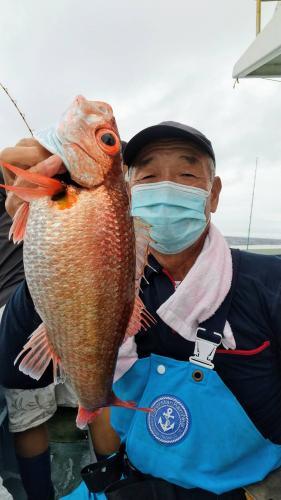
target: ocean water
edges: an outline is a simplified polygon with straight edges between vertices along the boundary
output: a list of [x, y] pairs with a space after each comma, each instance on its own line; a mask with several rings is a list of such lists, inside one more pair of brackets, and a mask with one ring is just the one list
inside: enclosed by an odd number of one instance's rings
[[[258, 238], [251, 237], [250, 237], [249, 241], [249, 245], [255, 245], [255, 246], [259, 245], [263, 246], [267, 245], [271, 246], [272, 245], [277, 246], [281, 248], [281, 239]], [[235, 246], [239, 246], [239, 245], [243, 246], [247, 245], [248, 240], [247, 237], [231, 236], [225, 236], [226, 239], [230, 246], [234, 245]]]

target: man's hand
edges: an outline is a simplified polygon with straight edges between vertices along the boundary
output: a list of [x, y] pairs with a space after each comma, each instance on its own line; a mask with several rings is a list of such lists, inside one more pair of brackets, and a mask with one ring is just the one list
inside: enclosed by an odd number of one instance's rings
[[[53, 157], [51, 153], [42, 146], [41, 146], [37, 140], [31, 138], [29, 139], [23, 139], [17, 143], [15, 147], [5, 148], [0, 154], [0, 166], [2, 161], [24, 169], [30, 169], [31, 172], [35, 172], [50, 177], [52, 177], [58, 173], [62, 173], [66, 169], [63, 167], [58, 168], [57, 163], [53, 161]], [[23, 201], [12, 192], [8, 192], [6, 200], [6, 210], [12, 218]], [[16, 178], [14, 174], [3, 168], [3, 174], [6, 185], [13, 185], [23, 187], [35, 187], [35, 186], [20, 178]]]

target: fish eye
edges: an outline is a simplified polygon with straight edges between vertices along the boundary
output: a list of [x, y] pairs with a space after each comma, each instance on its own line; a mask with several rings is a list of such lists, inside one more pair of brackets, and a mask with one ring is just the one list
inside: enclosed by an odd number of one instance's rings
[[110, 133], [106, 133], [101, 136], [101, 141], [108, 146], [114, 146], [116, 143], [115, 137]]
[[121, 147], [119, 138], [115, 132], [109, 129], [100, 129], [96, 131], [96, 137], [98, 144], [103, 151], [108, 154], [112, 156], [116, 155], [120, 151]]

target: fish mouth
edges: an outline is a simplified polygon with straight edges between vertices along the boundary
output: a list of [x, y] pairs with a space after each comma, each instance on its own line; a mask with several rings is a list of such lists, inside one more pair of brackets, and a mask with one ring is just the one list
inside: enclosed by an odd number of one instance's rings
[[54, 178], [57, 179], [64, 184], [68, 186], [70, 185], [78, 188], [82, 188], [84, 186], [82, 186], [72, 179], [70, 174], [67, 170], [65, 173], [55, 175]]
[[[57, 175], [53, 177], [61, 181], [62, 183], [80, 188], [84, 188], [86, 187], [72, 179], [72, 177], [66, 166], [66, 172], [61, 174], [57, 174]], [[78, 144], [73, 142], [69, 143], [79, 149], [95, 163], [96, 163], [96, 160], [82, 147]]]
[[[66, 173], [62, 174], [59, 174], [57, 177], [63, 182], [68, 185], [71, 185], [79, 188], [88, 189], [91, 187], [76, 181], [71, 177], [71, 173], [66, 169]], [[74, 142], [69, 143], [69, 144], [74, 146], [80, 150], [82, 152], [90, 159], [91, 159], [94, 165], [93, 166], [98, 168], [97, 161], [88, 151], [84, 149], [81, 145]], [[94, 186], [97, 187], [97, 185]]]

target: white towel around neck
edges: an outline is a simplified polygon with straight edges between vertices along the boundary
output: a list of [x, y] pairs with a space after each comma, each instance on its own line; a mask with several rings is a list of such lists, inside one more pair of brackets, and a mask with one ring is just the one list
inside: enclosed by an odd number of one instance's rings
[[[225, 240], [216, 227], [212, 223], [211, 225], [202, 250], [196, 261], [184, 279], [170, 298], [160, 306], [157, 312], [163, 321], [186, 339], [191, 341], [195, 341], [197, 325], [212, 316], [220, 306], [230, 289], [232, 278], [232, 259], [230, 250]], [[134, 337], [129, 337], [122, 345], [119, 350], [117, 364], [114, 378], [114, 382], [121, 378], [134, 364], [138, 359], [136, 344]], [[225, 348], [235, 349], [236, 345], [235, 340], [230, 326], [227, 321], [224, 330], [223, 344]], [[148, 330], [147, 335], [151, 335]]]
[[[211, 223], [209, 232], [205, 240], [202, 250], [194, 264], [186, 276], [169, 299], [158, 308], [157, 313], [164, 322], [184, 338], [191, 341], [195, 341], [198, 324], [208, 319], [215, 313], [222, 303], [230, 289], [233, 273], [231, 252], [224, 238], [216, 227]], [[230, 326], [227, 321], [224, 330], [222, 343], [225, 348], [235, 349], [236, 345], [235, 340]]]

